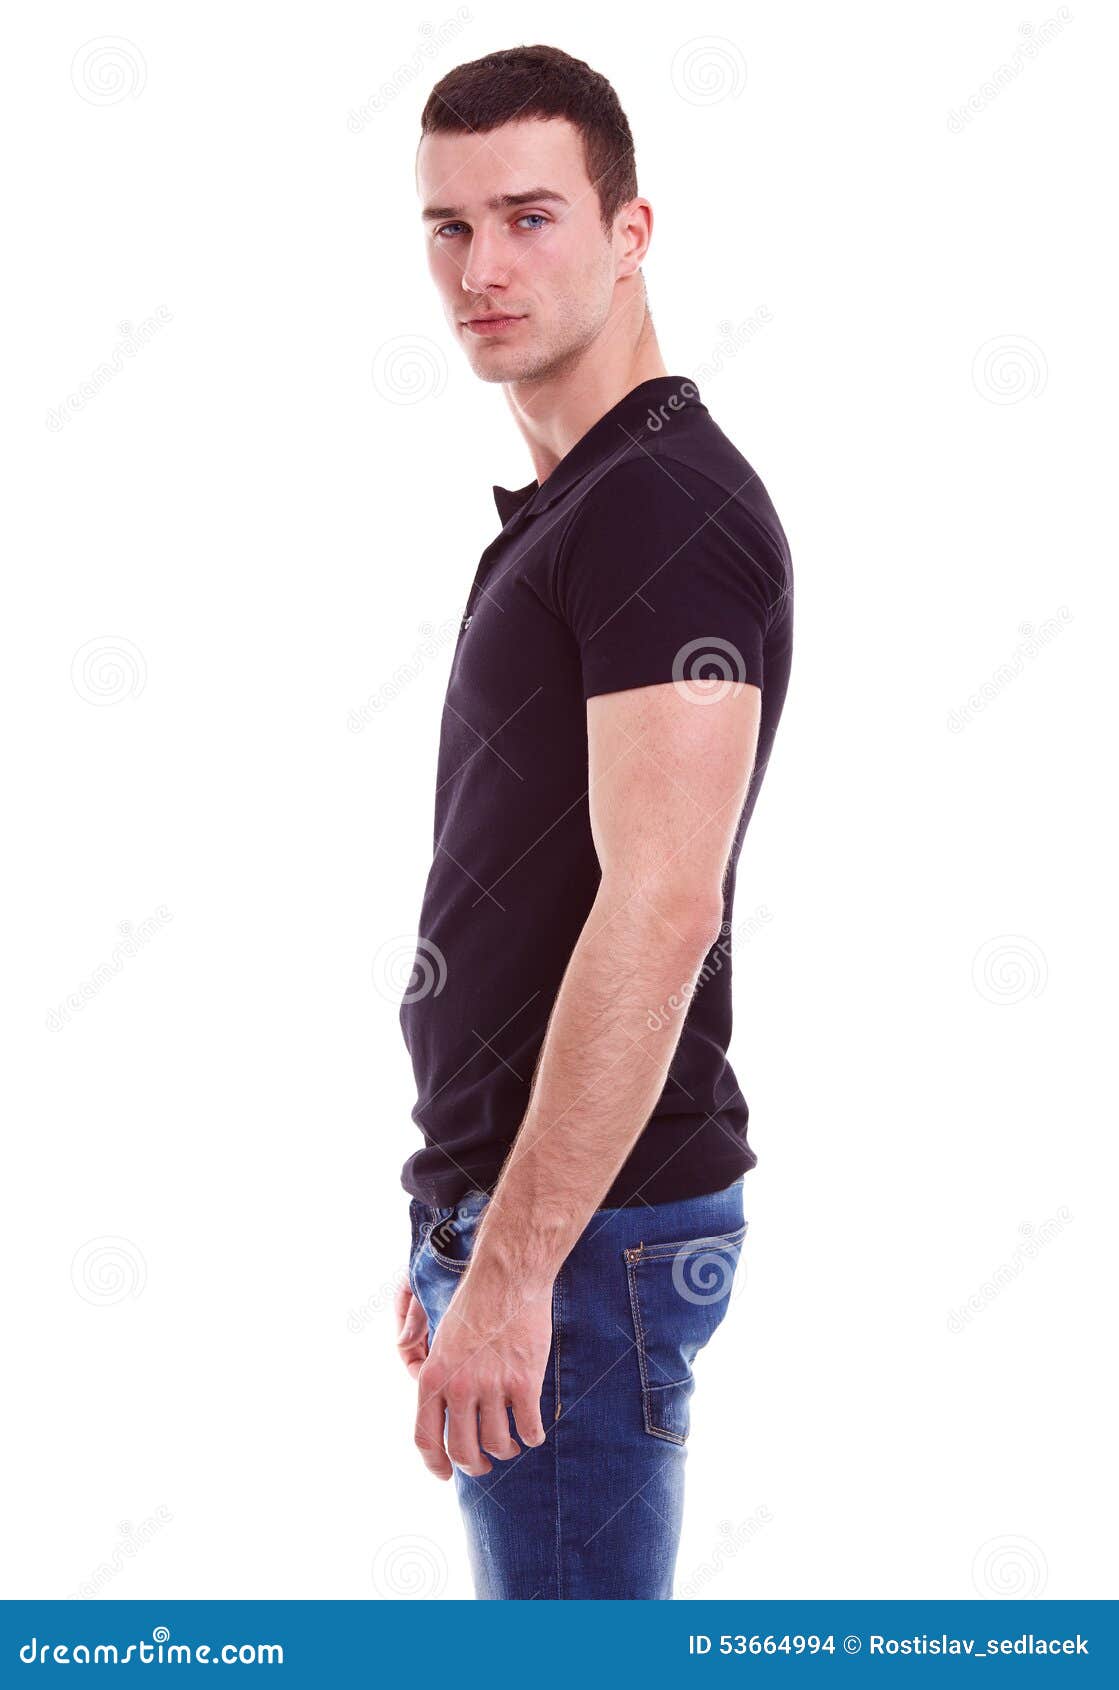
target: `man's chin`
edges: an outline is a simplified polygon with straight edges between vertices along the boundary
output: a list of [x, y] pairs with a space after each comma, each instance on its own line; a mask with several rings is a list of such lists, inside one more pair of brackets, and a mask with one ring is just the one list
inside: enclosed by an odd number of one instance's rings
[[522, 353], [518, 356], [503, 355], [500, 349], [495, 347], [491, 349], [469, 354], [469, 360], [472, 371], [477, 378], [485, 382], [503, 384], [523, 379], [531, 373], [531, 364]]
[[531, 382], [547, 379], [563, 367], [563, 361], [540, 354], [532, 355], [524, 349], [510, 350], [503, 355], [495, 347], [491, 355], [470, 355], [469, 359], [472, 371], [477, 378], [485, 382], [506, 385], [517, 382]]
[[499, 368], [495, 362], [487, 367], [472, 364], [472, 373], [481, 381], [496, 384], [507, 384], [511, 381], [519, 379], [516, 373]]

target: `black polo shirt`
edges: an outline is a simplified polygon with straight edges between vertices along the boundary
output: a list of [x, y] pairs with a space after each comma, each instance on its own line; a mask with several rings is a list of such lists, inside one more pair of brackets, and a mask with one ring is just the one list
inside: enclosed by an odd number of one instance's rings
[[704, 962], [662, 1096], [602, 1205], [656, 1204], [723, 1188], [757, 1162], [747, 1142], [748, 1108], [728, 1060], [735, 865], [769, 757], [790, 674], [793, 579], [787, 540], [760, 479], [715, 422], [688, 379], [664, 376], [639, 384], [585, 433], [545, 480], [514, 492], [493, 488], [502, 531], [483, 553], [458, 634], [442, 718], [435, 805], [434, 854], [421, 911], [416, 961], [400, 1014], [419, 1092], [413, 1117], [425, 1140], [403, 1169], [402, 1183], [413, 1196], [440, 1207], [455, 1203], [472, 1187], [492, 1191], [523, 1117], [553, 1002], [601, 880], [588, 808], [586, 701], [591, 695], [718, 674], [761, 687], [760, 744], [727, 875], [722, 935]]

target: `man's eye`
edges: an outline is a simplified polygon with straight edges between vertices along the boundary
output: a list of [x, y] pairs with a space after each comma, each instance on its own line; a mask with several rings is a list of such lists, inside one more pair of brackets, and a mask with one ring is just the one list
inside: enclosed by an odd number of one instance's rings
[[546, 224], [547, 218], [542, 214], [531, 213], [533, 214], [525, 214], [518, 219], [518, 223], [533, 223], [538, 227]]
[[449, 231], [459, 231], [465, 226], [458, 222], [440, 226], [434, 231], [437, 238], [444, 236]]

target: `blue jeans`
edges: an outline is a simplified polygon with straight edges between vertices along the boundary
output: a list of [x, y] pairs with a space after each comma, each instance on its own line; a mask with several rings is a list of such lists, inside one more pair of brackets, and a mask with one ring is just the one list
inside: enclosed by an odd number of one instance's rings
[[[475, 1478], [455, 1468], [454, 1478], [465, 1527], [476, 1596], [481, 1599], [670, 1599], [681, 1524], [694, 1359], [725, 1316], [745, 1231], [742, 1177], [721, 1192], [658, 1205], [597, 1209], [556, 1277], [552, 1300], [553, 1338], [541, 1397], [545, 1442], [506, 1461], [493, 1460], [491, 1473]], [[488, 1195], [473, 1192], [454, 1207], [436, 1208], [412, 1199], [409, 1283], [426, 1313], [432, 1339], [467, 1266]]]

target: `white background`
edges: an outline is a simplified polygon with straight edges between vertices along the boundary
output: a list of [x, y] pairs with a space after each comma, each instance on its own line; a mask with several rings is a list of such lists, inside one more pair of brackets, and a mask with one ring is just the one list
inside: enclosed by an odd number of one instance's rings
[[[794, 683], [739, 875], [737, 915], [771, 914], [738, 956], [733, 1060], [752, 1109], [745, 1288], [700, 1364], [678, 1592], [727, 1597], [1102, 1597], [1115, 1594], [1111, 1412], [1115, 1222], [1113, 779], [1115, 275], [1108, 246], [1117, 26], [1105, 7], [946, 6], [473, 4], [469, 18], [411, 3], [157, 7], [61, 3], [8, 16], [4, 119], [9, 583], [3, 631], [8, 1172], [3, 1199], [7, 1596], [461, 1598], [471, 1591], [453, 1492], [428, 1477], [410, 1443], [414, 1391], [396, 1360], [390, 1298], [408, 1251], [400, 1166], [419, 1141], [395, 1000], [429, 861], [437, 729], [451, 645], [422, 656], [426, 629], [458, 621], [480, 551], [497, 529], [490, 484], [522, 485], [533, 471], [497, 388], [477, 384], [449, 339], [424, 267], [412, 173], [419, 112], [432, 82], [458, 61], [525, 40], [562, 45], [610, 76], [628, 113], [657, 226], [646, 273], [661, 346], [768, 484], [791, 541], [799, 588]], [[61, 1026], [47, 1020], [150, 917], [152, 937]], [[161, 307], [161, 327], [61, 425], [58, 409]], [[119, 99], [103, 99], [94, 43], [118, 37]], [[769, 321], [714, 370], [721, 340], [764, 308]]]

